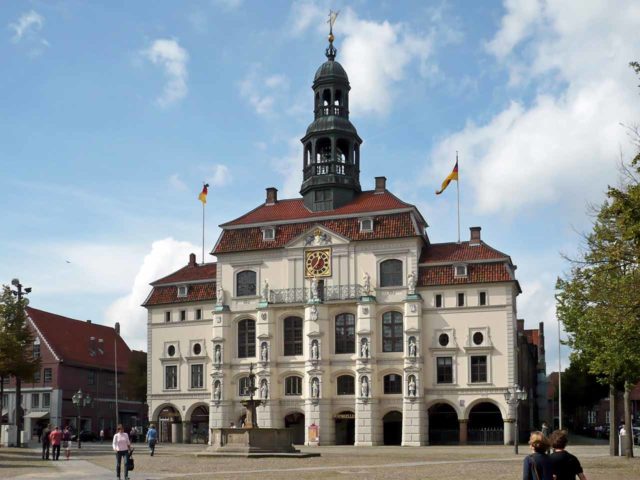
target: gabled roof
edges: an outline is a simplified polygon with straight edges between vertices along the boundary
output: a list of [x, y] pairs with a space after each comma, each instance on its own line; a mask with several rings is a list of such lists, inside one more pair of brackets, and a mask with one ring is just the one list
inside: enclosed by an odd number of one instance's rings
[[[127, 370], [131, 352], [126, 343], [114, 328], [81, 320], [77, 320], [30, 307], [26, 307], [26, 311], [29, 318], [57, 357], [63, 362], [107, 369], [114, 370], [115, 352], [117, 348], [118, 370]], [[101, 345], [102, 354], [91, 355], [91, 349], [95, 346]], [[97, 343], [97, 339], [104, 339], [101, 344]], [[91, 337], [95, 337], [95, 343], [91, 342]]]
[[467, 265], [467, 276], [463, 277], [456, 277], [454, 274], [454, 268], [450, 265], [420, 266], [418, 270], [418, 287], [433, 286], [459, 285], [477, 283], [489, 283], [515, 281], [510, 270], [505, 262], [493, 262], [491, 263], [475, 263]]
[[458, 243], [454, 242], [430, 244], [423, 247], [419, 262], [420, 264], [437, 263], [449, 263], [484, 260], [507, 260], [510, 262], [509, 256], [489, 246], [482, 241], [474, 245], [467, 241]]
[[213, 261], [212, 263], [198, 264], [189, 264], [182, 268], [166, 276], [151, 283], [152, 286], [170, 284], [185, 283], [206, 280], [216, 280], [217, 264]]
[[325, 217], [336, 217], [354, 215], [402, 209], [415, 209], [413, 205], [404, 202], [388, 191], [377, 193], [373, 191], [364, 191], [355, 197], [353, 201], [339, 208], [332, 210], [314, 212], [305, 207], [302, 198], [279, 200], [271, 205], [262, 204], [249, 212], [234, 220], [220, 225], [222, 228], [235, 226], [256, 224], [261, 226], [285, 221], [298, 220], [302, 221]]
[[358, 217], [285, 224], [275, 226], [275, 240], [264, 241], [261, 227], [251, 227], [238, 229], [224, 230], [223, 231], [213, 252], [215, 254], [255, 250], [282, 248], [291, 241], [316, 225], [320, 225], [331, 231], [348, 239], [358, 241], [396, 238], [415, 237], [420, 235], [413, 220], [410, 212], [374, 216], [374, 228], [372, 232], [361, 232]]
[[175, 285], [161, 286], [155, 286], [142, 306], [147, 306], [198, 301], [211, 301], [215, 302], [216, 298], [216, 282], [198, 283], [187, 286], [187, 297], [178, 297], [178, 287]]

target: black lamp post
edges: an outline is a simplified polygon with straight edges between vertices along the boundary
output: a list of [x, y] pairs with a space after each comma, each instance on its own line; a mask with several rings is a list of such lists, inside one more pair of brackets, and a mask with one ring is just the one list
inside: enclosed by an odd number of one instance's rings
[[[15, 419], [17, 431], [17, 447], [21, 446], [21, 436], [23, 417], [22, 419], [21, 394], [21, 378], [16, 377], [16, 412]], [[31, 287], [24, 287], [18, 278], [13, 278], [10, 284], [16, 289], [10, 292], [17, 297], [19, 303], [22, 301], [24, 295], [31, 293], [32, 289]], [[24, 299], [25, 306], [28, 305], [28, 300]]]
[[519, 431], [518, 422], [518, 417], [519, 403], [522, 401], [526, 401], [528, 396], [526, 391], [517, 385], [509, 388], [504, 394], [505, 399], [508, 405], [514, 406], [515, 410], [515, 414], [514, 433], [515, 437], [514, 440], [514, 453], [518, 454]]
[[81, 408], [85, 406], [90, 406], [92, 401], [91, 395], [83, 393], [80, 388], [72, 397], [72, 403], [76, 406], [77, 410], [77, 438], [78, 448], [81, 449], [81, 426], [80, 428], [81, 420]]

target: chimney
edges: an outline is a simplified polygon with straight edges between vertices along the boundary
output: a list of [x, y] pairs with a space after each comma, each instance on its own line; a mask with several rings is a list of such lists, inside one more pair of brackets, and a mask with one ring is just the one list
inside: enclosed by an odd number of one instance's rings
[[194, 253], [190, 253], [189, 258], [189, 262], [188, 266], [191, 267], [197, 266], [196, 265], [196, 254]]
[[470, 227], [470, 239], [469, 244], [472, 245], [479, 245], [481, 242], [481, 227], [477, 226], [475, 227]]
[[385, 192], [386, 190], [386, 177], [382, 176], [378, 176], [380, 177], [375, 177], [375, 194], [380, 194]]
[[90, 324], [93, 322], [90, 320], [86, 320], [86, 323]]
[[120, 332], [120, 324], [121, 323], [117, 322], [116, 321], [114, 329], [117, 335], [118, 334], [119, 336]]
[[278, 190], [274, 187], [270, 187], [266, 188], [266, 200], [265, 204], [268, 205], [273, 205], [277, 203], [277, 194]]

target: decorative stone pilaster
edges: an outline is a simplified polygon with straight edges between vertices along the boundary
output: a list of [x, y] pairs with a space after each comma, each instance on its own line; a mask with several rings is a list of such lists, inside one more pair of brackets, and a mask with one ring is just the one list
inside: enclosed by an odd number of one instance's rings
[[[330, 445], [335, 443], [335, 425], [331, 413], [331, 404], [330, 400], [309, 398], [305, 402], [305, 445], [311, 446]], [[310, 438], [310, 431], [313, 429], [317, 429], [318, 434], [316, 438]]]
[[[382, 423], [379, 417], [379, 405], [377, 399], [365, 398], [357, 398], [356, 403], [355, 436], [355, 446], [370, 446], [382, 444]], [[360, 384], [355, 387], [358, 389]]]

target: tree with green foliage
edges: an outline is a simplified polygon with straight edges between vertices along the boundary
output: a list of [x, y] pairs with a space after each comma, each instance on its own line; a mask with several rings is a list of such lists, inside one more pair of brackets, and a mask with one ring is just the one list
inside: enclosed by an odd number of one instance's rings
[[[615, 454], [615, 385], [623, 385], [625, 393], [625, 423], [630, 431], [630, 390], [640, 377], [640, 141], [638, 130], [631, 130], [639, 152], [629, 164], [621, 166], [622, 179], [620, 187], [608, 187], [606, 202], [595, 212], [595, 219], [592, 231], [585, 237], [585, 251], [576, 259], [571, 259], [572, 268], [567, 278], [559, 278], [556, 286], [557, 314], [569, 335], [567, 342], [573, 349], [572, 360], [579, 361], [588, 367], [588, 371], [610, 386], [612, 420], [610, 442], [612, 454]], [[627, 435], [628, 444], [626, 450], [632, 456], [631, 435]], [[640, 66], [636, 63], [631, 65], [640, 75]]]
[[22, 381], [32, 380], [34, 375], [40, 368], [40, 358], [34, 358], [33, 349], [34, 336], [28, 326], [26, 311], [27, 300], [23, 298], [16, 298], [8, 286], [4, 286], [0, 298], [0, 376], [14, 376], [16, 385], [16, 424], [18, 428], [18, 447], [21, 442], [20, 436], [21, 424], [21, 385]]

